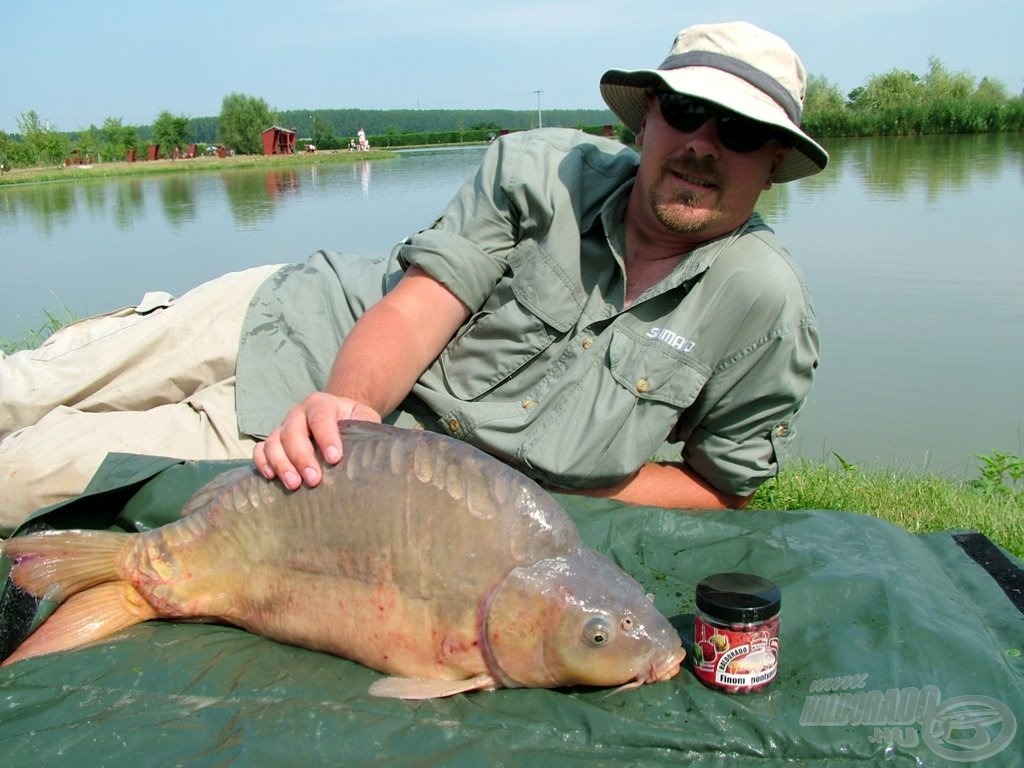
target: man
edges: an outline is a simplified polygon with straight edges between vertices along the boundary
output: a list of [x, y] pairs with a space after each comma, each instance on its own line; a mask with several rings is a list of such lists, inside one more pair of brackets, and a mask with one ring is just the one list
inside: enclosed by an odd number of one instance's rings
[[[320, 252], [303, 265], [247, 273], [202, 286], [144, 321], [132, 317], [132, 339], [151, 327], [174, 375], [170, 394], [142, 397], [148, 386], [108, 383], [150, 367], [151, 343], [133, 342], [141, 362], [102, 375], [103, 385], [42, 397], [6, 421], [20, 427], [0, 443], [0, 468], [28, 494], [55, 445], [74, 457], [55, 460], [42, 485], [67, 496], [95, 467], [103, 453], [68, 449], [84, 429], [104, 435], [103, 448], [199, 458], [227, 458], [251, 446], [258, 471], [292, 489], [321, 481], [321, 461], [336, 462], [344, 451], [337, 423], [350, 417], [439, 430], [478, 445], [554, 488], [666, 507], [718, 508], [743, 506], [762, 481], [775, 474], [794, 419], [809, 390], [817, 360], [817, 332], [808, 294], [797, 270], [753, 209], [762, 189], [824, 169], [828, 154], [799, 128], [805, 82], [804, 68], [783, 40], [746, 23], [693, 26], [681, 32], [659, 70], [609, 71], [601, 80], [602, 95], [637, 138], [641, 157], [617, 143], [555, 128], [510, 135], [491, 145], [481, 167], [432, 226], [398, 244], [386, 265]], [[199, 354], [180, 339], [206, 338], [195, 323], [211, 305], [221, 313], [214, 352]], [[649, 459], [667, 441], [682, 444], [681, 461], [655, 463]], [[10, 359], [0, 366], [0, 382], [33, 379]], [[56, 339], [60, 359], [74, 359], [80, 343]], [[122, 362], [126, 340], [114, 345]], [[140, 405], [124, 401], [126, 388]]]

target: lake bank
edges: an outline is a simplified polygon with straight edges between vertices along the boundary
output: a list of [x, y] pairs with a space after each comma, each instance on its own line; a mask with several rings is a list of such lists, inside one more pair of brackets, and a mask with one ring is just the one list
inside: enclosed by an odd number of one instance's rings
[[283, 168], [312, 166], [320, 164], [339, 164], [393, 158], [397, 153], [391, 150], [373, 149], [367, 152], [355, 152], [344, 149], [268, 156], [256, 155], [238, 155], [225, 157], [203, 156], [192, 158], [105, 162], [86, 165], [74, 165], [51, 167], [14, 168], [0, 176], [0, 186], [8, 186], [39, 183], [74, 182], [136, 176], [149, 176], [174, 173], [235, 170], [255, 168]]

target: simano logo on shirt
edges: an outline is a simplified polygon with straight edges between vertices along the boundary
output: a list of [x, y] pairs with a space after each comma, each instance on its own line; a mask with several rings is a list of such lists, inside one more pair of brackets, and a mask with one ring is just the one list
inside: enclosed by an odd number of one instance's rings
[[646, 336], [668, 344], [675, 349], [686, 352], [692, 351], [695, 347], [695, 341], [686, 338], [666, 328], [652, 327]]

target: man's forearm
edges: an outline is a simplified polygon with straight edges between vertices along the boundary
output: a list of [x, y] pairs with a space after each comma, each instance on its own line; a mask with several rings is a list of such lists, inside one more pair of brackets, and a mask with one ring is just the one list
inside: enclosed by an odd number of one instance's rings
[[557, 489], [598, 498], [607, 498], [633, 504], [669, 508], [694, 509], [737, 509], [746, 506], [751, 497], [726, 494], [717, 490], [681, 463], [652, 463], [646, 464], [633, 476], [613, 486], [593, 489]]
[[370, 307], [355, 325], [345, 340], [335, 360], [325, 391], [330, 394], [351, 399], [370, 406], [383, 416], [390, 412], [402, 402], [418, 378], [435, 359], [470, 312], [447, 288], [415, 268], [411, 270], [385, 299]]

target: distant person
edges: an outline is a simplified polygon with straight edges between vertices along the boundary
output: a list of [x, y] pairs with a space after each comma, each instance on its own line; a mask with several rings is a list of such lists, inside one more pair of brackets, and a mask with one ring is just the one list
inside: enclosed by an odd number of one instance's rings
[[364, 129], [360, 127], [357, 132], [358, 144], [360, 151], [369, 151], [369, 145]]
[[[796, 416], [810, 389], [819, 354], [815, 315], [802, 277], [767, 225], [753, 210], [762, 189], [822, 171], [828, 154], [799, 128], [805, 85], [805, 69], [785, 41], [746, 22], [684, 28], [659, 69], [609, 70], [601, 79], [602, 96], [636, 138], [640, 154], [612, 140], [554, 128], [511, 134], [490, 144], [480, 167], [431, 226], [400, 241], [388, 259], [372, 260], [321, 251], [302, 264], [251, 269], [205, 283], [176, 300], [153, 293], [136, 308], [69, 326], [39, 349], [0, 360], [0, 514], [13, 525], [37, 507], [80, 493], [108, 450], [197, 459], [252, 457], [259, 471], [292, 489], [321, 482], [321, 461], [338, 462], [343, 450], [338, 421], [356, 418], [440, 431], [483, 448], [552, 488], [636, 503], [682, 508], [740, 507], [781, 464]], [[677, 461], [651, 462], [666, 440], [682, 449]]]

